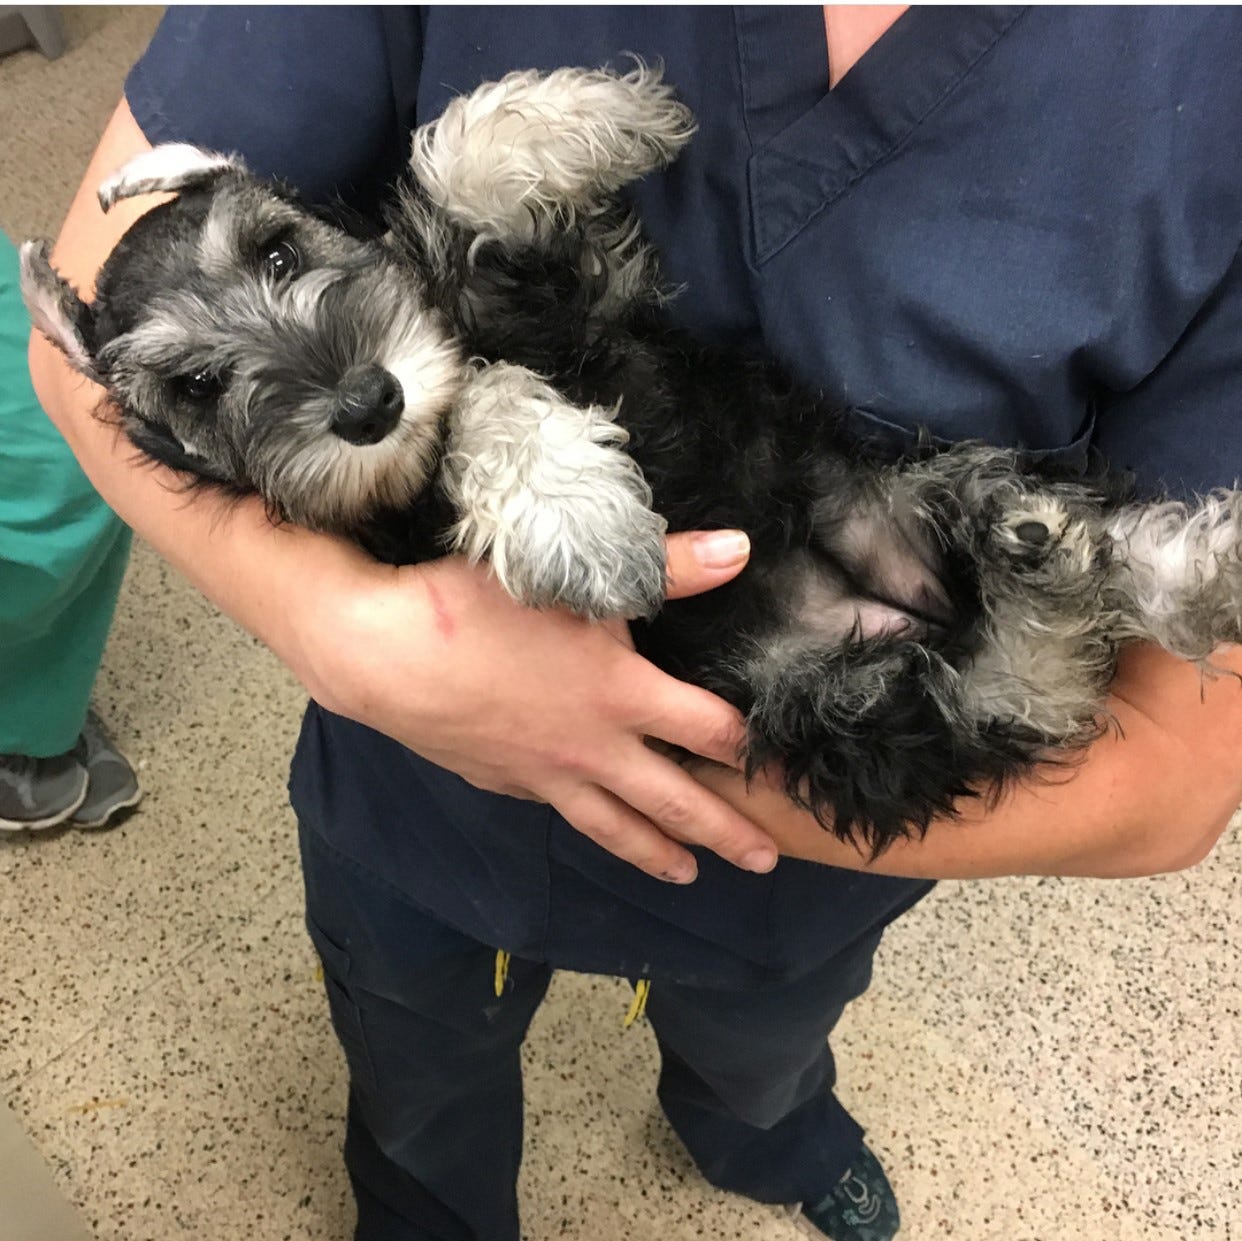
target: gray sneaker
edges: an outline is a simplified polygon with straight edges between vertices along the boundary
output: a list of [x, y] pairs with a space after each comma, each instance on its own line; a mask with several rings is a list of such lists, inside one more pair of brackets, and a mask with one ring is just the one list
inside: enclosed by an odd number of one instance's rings
[[134, 771], [126, 759], [120, 754], [95, 713], [90, 711], [73, 755], [89, 776], [89, 786], [84, 800], [72, 813], [70, 821], [73, 826], [84, 828], [96, 828], [104, 826], [119, 812], [137, 805], [142, 796]]
[[86, 771], [72, 753], [51, 758], [35, 758], [19, 755], [0, 755], [0, 830], [13, 831], [50, 828], [65, 823], [82, 804], [87, 795], [89, 779]]

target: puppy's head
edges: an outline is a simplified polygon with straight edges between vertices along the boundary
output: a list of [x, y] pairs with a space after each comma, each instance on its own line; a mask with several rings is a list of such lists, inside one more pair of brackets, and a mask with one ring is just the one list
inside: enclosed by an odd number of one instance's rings
[[178, 146], [154, 148], [105, 183], [99, 195], [105, 210], [118, 198], [160, 190], [177, 190], [180, 196], [145, 213], [122, 238], [98, 275], [96, 299], [88, 306], [53, 269], [44, 245], [29, 242], [22, 248], [22, 288], [35, 325], [59, 347], [78, 371], [104, 386], [133, 444], [158, 461], [231, 489], [258, 492], [281, 517], [315, 528], [348, 531], [381, 507], [404, 505], [424, 487], [437, 455], [443, 420], [463, 381], [463, 359], [439, 316], [423, 303], [416, 278], [394, 262], [381, 240], [359, 238], [313, 213], [282, 188], [254, 178], [238, 161]]

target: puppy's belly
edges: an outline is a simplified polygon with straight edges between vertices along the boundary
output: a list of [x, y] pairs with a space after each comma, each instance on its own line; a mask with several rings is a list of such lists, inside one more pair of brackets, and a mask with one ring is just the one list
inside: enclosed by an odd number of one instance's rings
[[809, 553], [793, 566], [790, 596], [792, 604], [790, 627], [810, 638], [833, 645], [861, 639], [888, 637], [920, 640], [928, 635], [929, 623], [925, 617], [903, 609], [893, 602], [863, 593], [843, 570], [824, 558]]

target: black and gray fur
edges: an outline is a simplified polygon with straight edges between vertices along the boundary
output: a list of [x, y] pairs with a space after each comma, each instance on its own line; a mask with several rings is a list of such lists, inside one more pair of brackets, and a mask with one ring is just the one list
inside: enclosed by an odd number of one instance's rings
[[[452, 103], [440, 121], [415, 133], [410, 178], [396, 196], [385, 237], [365, 239], [325, 220], [233, 159], [184, 147], [157, 147], [106, 183], [102, 202], [158, 189], [181, 192], [132, 227], [104, 266], [92, 306], [80, 301], [34, 243], [23, 249], [23, 286], [35, 321], [81, 372], [102, 383], [131, 440], [148, 455], [208, 484], [263, 496], [274, 516], [351, 537], [388, 562], [415, 562], [455, 550], [489, 562], [501, 583], [523, 603], [633, 620], [637, 648], [671, 673], [719, 693], [747, 714], [749, 768], [779, 763], [789, 795], [832, 831], [878, 850], [982, 793], [1085, 745], [1104, 728], [1100, 707], [1122, 642], [1151, 639], [1183, 658], [1205, 661], [1219, 643], [1242, 640], [1242, 493], [1218, 492], [1198, 506], [1127, 504], [1116, 480], [1040, 477], [1009, 450], [971, 444], [892, 461], [855, 439], [840, 416], [764, 360], [711, 350], [666, 325], [658, 262], [616, 192], [628, 181], [672, 160], [693, 132], [692, 118], [653, 71], [625, 75], [579, 70], [513, 74]], [[664, 603], [663, 531], [738, 526], [751, 536], [751, 561], [735, 582], [696, 598]]]

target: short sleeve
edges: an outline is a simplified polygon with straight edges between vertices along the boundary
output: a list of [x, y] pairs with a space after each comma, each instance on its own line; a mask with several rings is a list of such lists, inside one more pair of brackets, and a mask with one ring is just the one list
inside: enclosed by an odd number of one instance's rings
[[1242, 476], [1242, 252], [1238, 252], [1226, 274], [1168, 355], [1143, 381], [1127, 392], [1109, 395], [1099, 404], [1096, 443], [1112, 466], [1133, 471], [1144, 493], [1165, 489], [1182, 496], [1235, 485]]
[[419, 22], [413, 8], [220, 6], [216, 7], [171, 7], [126, 82], [125, 95], [139, 127], [152, 143], [177, 141], [240, 154], [257, 173], [284, 178], [315, 203], [341, 199], [353, 209], [372, 215], [406, 159], [414, 99], [401, 98], [413, 88], [419, 53]]

